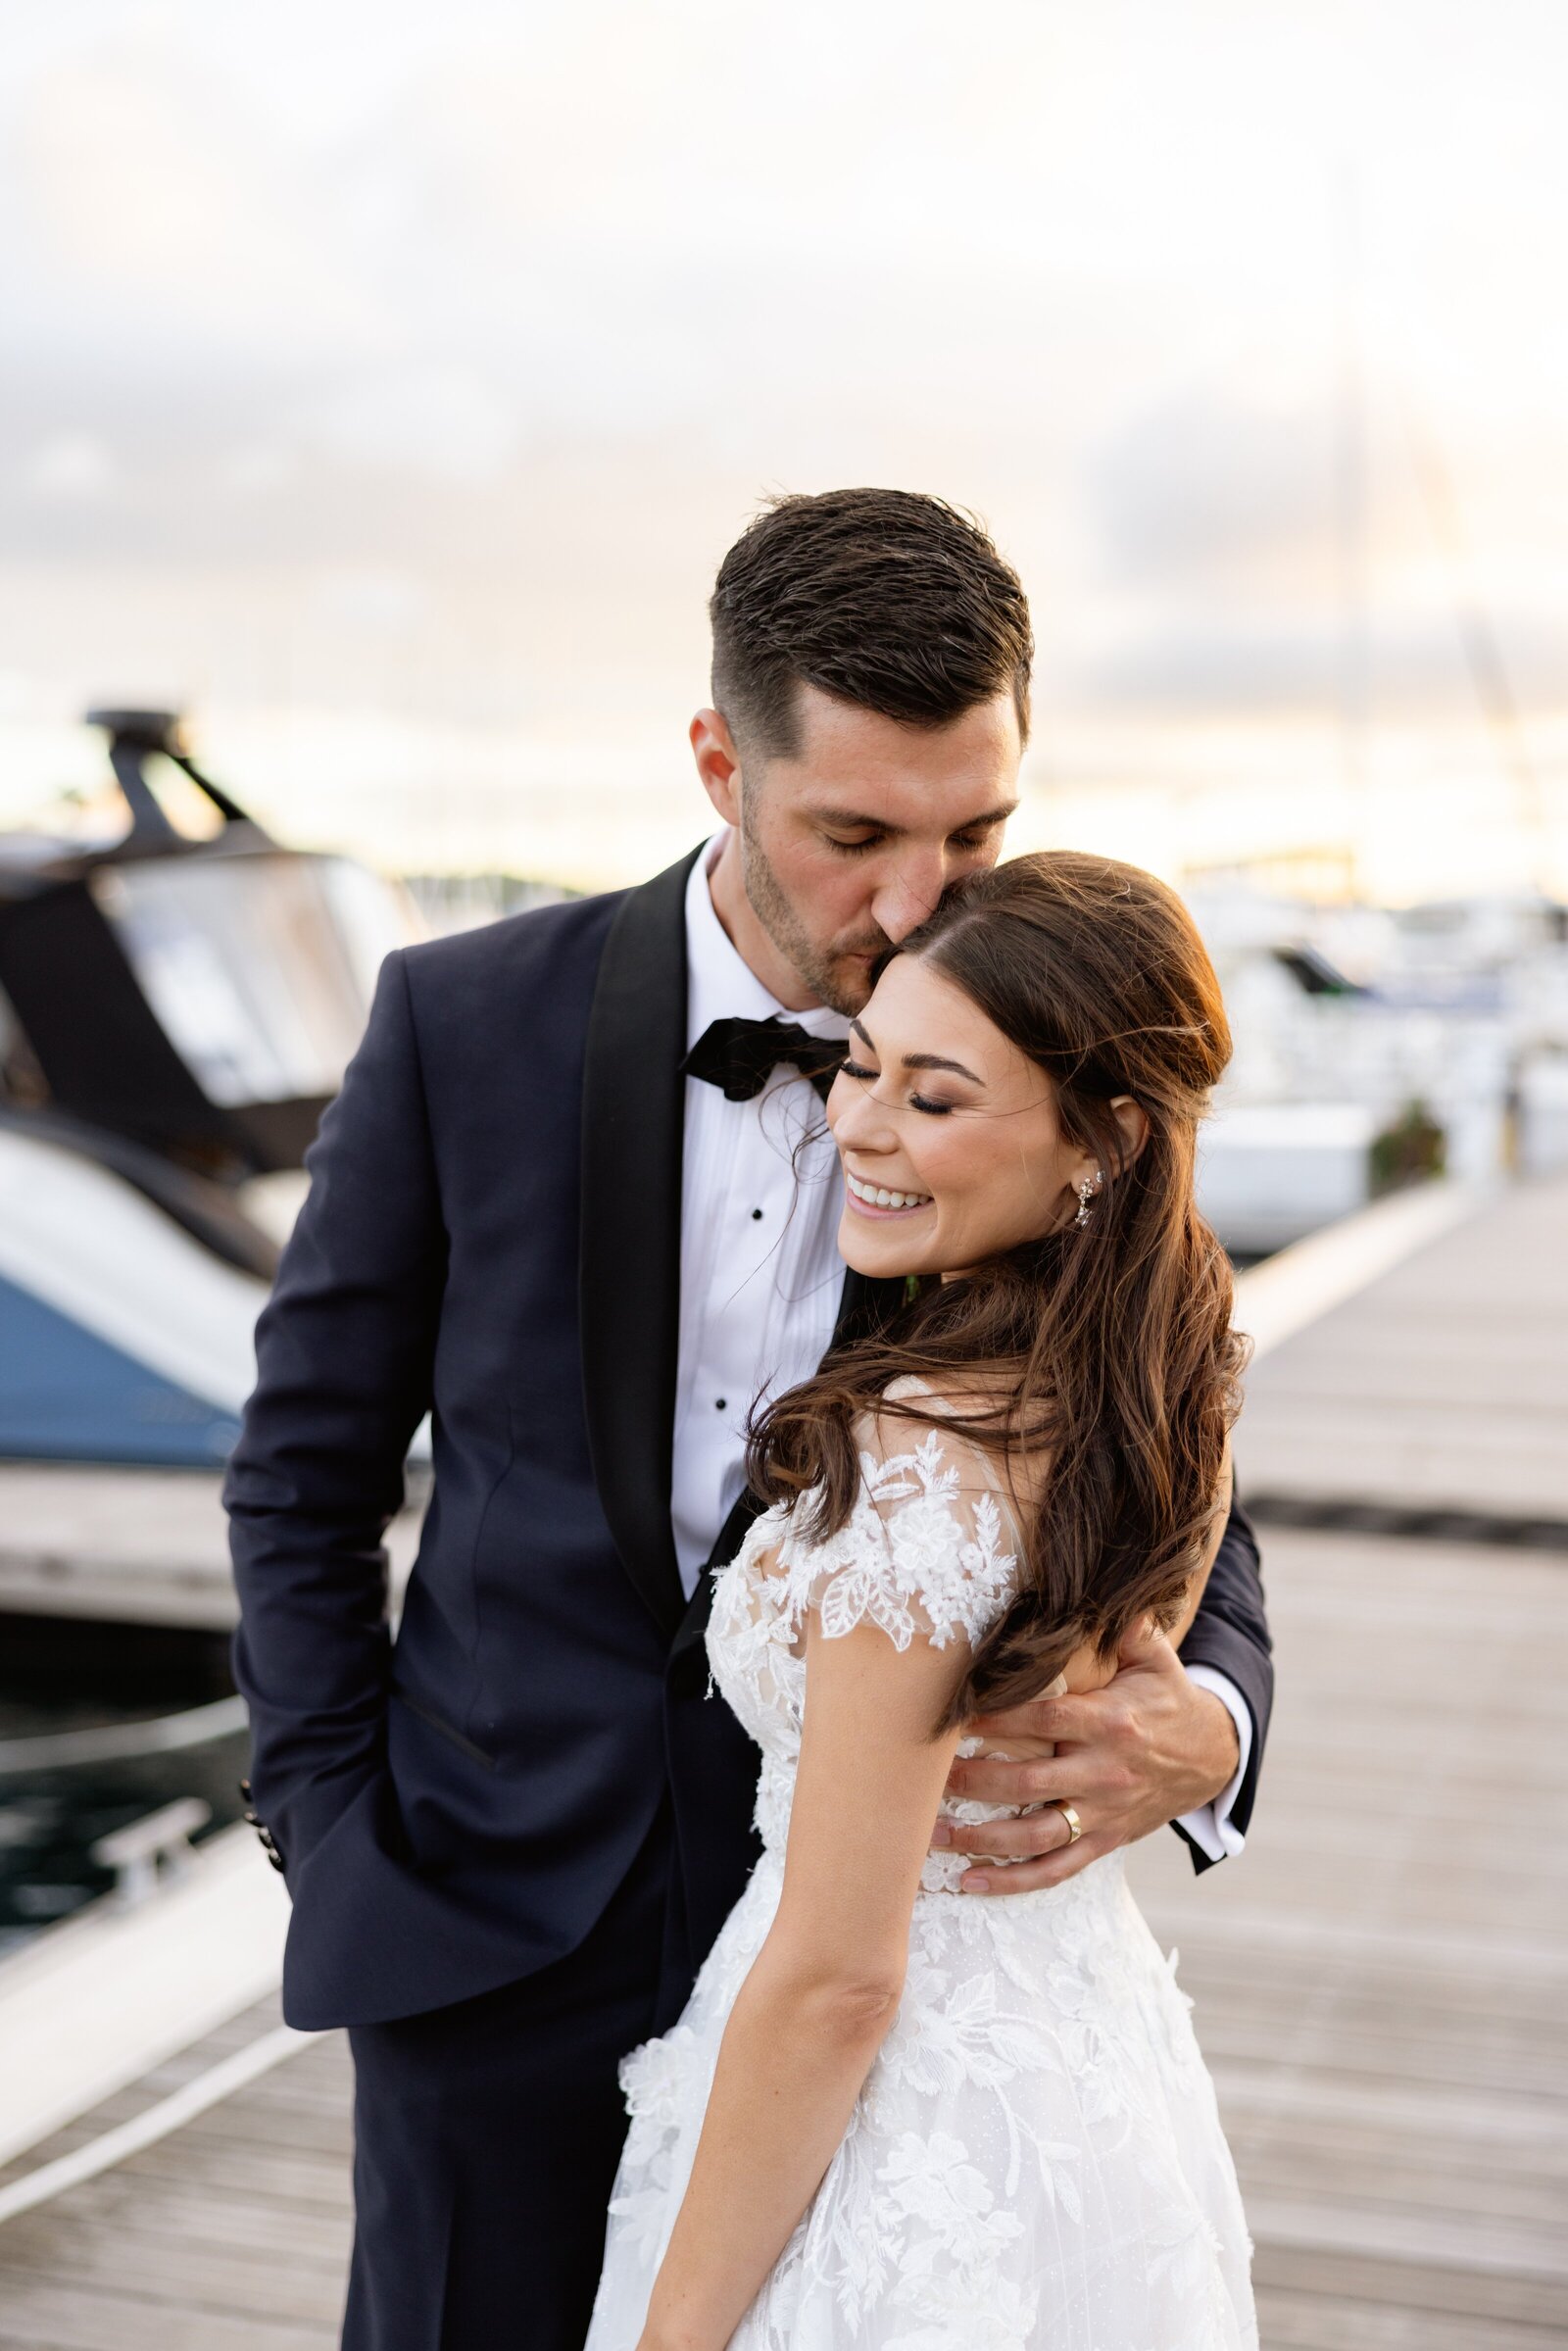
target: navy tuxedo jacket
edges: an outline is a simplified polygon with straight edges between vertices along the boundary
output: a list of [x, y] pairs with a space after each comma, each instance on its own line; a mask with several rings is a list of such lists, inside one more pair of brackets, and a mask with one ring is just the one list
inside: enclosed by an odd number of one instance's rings
[[[366, 1035], [307, 1159], [312, 1187], [257, 1332], [259, 1377], [224, 1484], [241, 1615], [233, 1667], [251, 1713], [253, 1802], [278, 1853], [294, 1902], [284, 1969], [284, 2015], [308, 2030], [427, 2011], [516, 1980], [576, 1948], [596, 1921], [667, 1803], [681, 1960], [694, 1973], [753, 1865], [756, 1752], [708, 1682], [703, 1641], [710, 1579], [684, 1599], [668, 1514], [677, 1328], [686, 1002], [685, 860], [640, 889], [544, 908], [391, 955], [383, 964]], [[1238, 1823], [1248, 1820], [1271, 1696], [1268, 1640], [1251, 1530], [1235, 1514], [1183, 1655], [1220, 1665], [1246, 1696], [1257, 1728]], [[406, 1447], [426, 1410], [432, 1414], [434, 1486], [395, 1644], [387, 1625], [384, 1529], [401, 1502]], [[869, 1326], [891, 1289], [848, 1276], [839, 1334]], [[730, 1556], [745, 1519], [738, 1510], [713, 1554]]]

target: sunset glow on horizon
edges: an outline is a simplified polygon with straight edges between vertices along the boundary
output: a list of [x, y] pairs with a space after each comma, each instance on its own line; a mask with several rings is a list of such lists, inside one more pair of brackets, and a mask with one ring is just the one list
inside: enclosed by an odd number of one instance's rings
[[1054, 840], [1137, 857], [1174, 875], [1230, 863], [1386, 900], [1568, 884], [1568, 343], [1552, 295], [1568, 224], [1568, 161], [1557, 115], [1568, 37], [1551, 6], [1245, 5], [1004, 0], [962, 19], [927, 0], [751, 16], [707, 0], [558, 11], [458, 0], [441, 12], [285, 0], [266, 22], [185, 1], [84, 0], [0, 33], [0, 270], [10, 364], [0, 402], [0, 825], [39, 817], [58, 789], [98, 790], [103, 755], [78, 713], [109, 699], [185, 707], [213, 768], [278, 832], [411, 870], [503, 868], [583, 886], [635, 880], [708, 829], [683, 734], [706, 690], [706, 596], [722, 550], [768, 492], [874, 480], [938, 491], [984, 514], [1032, 594], [1041, 660], [1016, 848]]

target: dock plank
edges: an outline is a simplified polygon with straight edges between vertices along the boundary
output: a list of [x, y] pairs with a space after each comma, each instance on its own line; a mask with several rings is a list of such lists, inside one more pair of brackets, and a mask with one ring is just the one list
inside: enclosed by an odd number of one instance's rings
[[318, 2324], [276, 2322], [246, 2312], [177, 2301], [147, 2301], [119, 2289], [96, 2291], [83, 2286], [7, 2278], [4, 2309], [0, 2319], [0, 2345], [7, 2351], [318, 2351], [337, 2338]]
[[1301, 1332], [1254, 1367], [1236, 1448], [1241, 1489], [1377, 1499], [1396, 1506], [1476, 1509], [1515, 1515], [1568, 1518], [1568, 1188], [1555, 1179], [1501, 1194], [1492, 1208], [1432, 1243]]

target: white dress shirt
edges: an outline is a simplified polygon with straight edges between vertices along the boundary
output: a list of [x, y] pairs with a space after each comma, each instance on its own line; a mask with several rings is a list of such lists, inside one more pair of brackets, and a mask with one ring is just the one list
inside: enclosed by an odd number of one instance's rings
[[[846, 1273], [836, 1243], [842, 1198], [837, 1156], [816, 1092], [800, 1072], [782, 1064], [754, 1101], [734, 1103], [710, 1082], [689, 1077], [685, 1084], [679, 1333], [672, 1472], [673, 1532], [683, 1583], [689, 1594], [744, 1484], [745, 1427], [755, 1398], [795, 1385], [814, 1371], [832, 1339]], [[815, 1037], [847, 1038], [848, 1019], [823, 1007], [797, 1012], [783, 1008], [738, 954], [714, 912], [707, 876], [727, 836], [721, 832], [696, 860], [687, 893], [688, 1051], [715, 1019], [785, 1017]]]
[[[836, 1244], [843, 1197], [837, 1157], [817, 1093], [801, 1073], [781, 1064], [756, 1099], [736, 1103], [707, 1080], [685, 1080], [679, 1328], [671, 1493], [674, 1541], [683, 1584], [689, 1596], [745, 1481], [745, 1427], [756, 1398], [785, 1391], [814, 1371], [832, 1340], [846, 1272]], [[720, 831], [695, 860], [687, 889], [688, 1052], [716, 1018], [782, 1016], [816, 1037], [846, 1038], [849, 1021], [824, 1007], [794, 1011], [781, 1005], [739, 955], [716, 916], [708, 877], [729, 835]], [[1247, 1704], [1225, 1675], [1197, 1664], [1190, 1677], [1221, 1698], [1236, 1723], [1241, 1754], [1237, 1776], [1216, 1803], [1185, 1817], [1180, 1824], [1214, 1860], [1240, 1851], [1244, 1840], [1228, 1817], [1248, 1763], [1252, 1730]]]

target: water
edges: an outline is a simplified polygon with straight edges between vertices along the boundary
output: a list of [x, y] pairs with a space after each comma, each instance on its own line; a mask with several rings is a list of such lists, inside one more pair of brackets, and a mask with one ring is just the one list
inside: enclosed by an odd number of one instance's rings
[[[92, 1864], [88, 1850], [98, 1837], [181, 1796], [200, 1796], [213, 1808], [197, 1843], [241, 1817], [244, 1805], [236, 1785], [246, 1770], [248, 1739], [243, 1732], [186, 1750], [0, 1776], [0, 1958], [111, 1888], [114, 1874]], [[5, 1618], [0, 1671], [0, 1739], [10, 1740], [175, 1713], [230, 1692], [225, 1642], [220, 1637]]]

